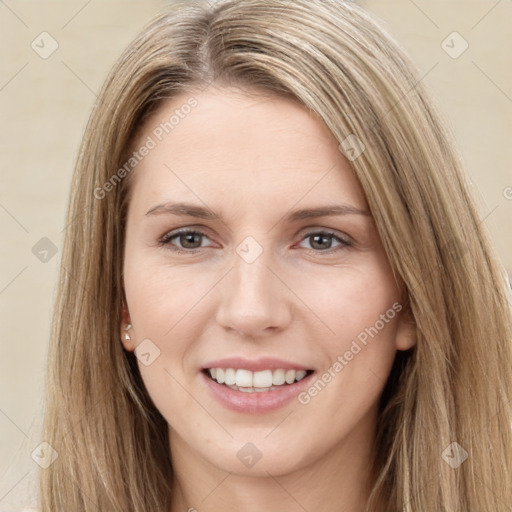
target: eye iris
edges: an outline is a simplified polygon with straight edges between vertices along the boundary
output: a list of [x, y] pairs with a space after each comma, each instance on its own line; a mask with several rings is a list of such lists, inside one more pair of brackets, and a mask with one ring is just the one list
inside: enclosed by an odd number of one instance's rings
[[[320, 234], [310, 235], [310, 240], [312, 240], [311, 246], [314, 248], [319, 249], [329, 249], [332, 242], [331, 236], [330, 235]], [[319, 239], [327, 242], [327, 244], [325, 244], [319, 243]], [[314, 245], [318, 244], [316, 247]]]
[[[181, 234], [179, 238], [180, 242], [180, 243], [183, 247], [193, 249], [201, 246], [201, 235], [197, 233], [184, 233], [186, 234]], [[193, 245], [195, 244], [199, 243], [198, 244], [200, 245]]]

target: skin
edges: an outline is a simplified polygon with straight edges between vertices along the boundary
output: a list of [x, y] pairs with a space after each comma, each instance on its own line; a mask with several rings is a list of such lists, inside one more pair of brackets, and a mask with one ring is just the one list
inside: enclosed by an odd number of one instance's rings
[[[315, 369], [318, 378], [349, 348], [354, 339], [401, 299], [371, 215], [347, 214], [285, 222], [284, 217], [294, 209], [340, 204], [368, 210], [361, 186], [326, 126], [299, 104], [287, 99], [266, 97], [233, 89], [211, 87], [193, 94], [199, 104], [135, 167], [127, 222], [124, 275], [127, 306], [123, 312], [124, 323], [131, 323], [130, 340], [123, 340], [126, 350], [133, 350], [145, 339], [151, 340], [151, 354], [161, 353], [148, 367], [139, 361], [142, 378], [154, 403], [169, 424], [171, 455], [175, 472], [172, 511], [195, 509], [201, 511], [361, 511], [372, 484], [369, 468], [372, 461], [378, 403], [397, 350], [408, 350], [414, 343], [410, 320], [402, 310], [306, 405], [295, 400], [275, 411], [258, 415], [230, 411], [212, 397], [198, 370], [209, 361], [227, 356], [276, 357]], [[214, 210], [223, 220], [210, 220], [167, 213], [147, 214], [153, 207], [170, 202], [188, 202]], [[142, 129], [136, 145], [141, 146], [154, 129], [192, 96], [185, 93], [164, 103]], [[254, 262], [248, 264], [235, 250], [250, 235], [264, 250]], [[248, 469], [236, 454], [249, 441], [261, 452], [261, 460]], [[185, 226], [202, 232], [205, 236], [190, 240], [179, 236], [161, 246], [158, 241], [168, 233]], [[353, 243], [349, 247], [332, 236], [316, 242], [311, 235], [326, 230]]]

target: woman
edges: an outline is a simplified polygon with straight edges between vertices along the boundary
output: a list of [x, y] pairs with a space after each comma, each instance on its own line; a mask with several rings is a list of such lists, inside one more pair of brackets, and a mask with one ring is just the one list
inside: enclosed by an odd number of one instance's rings
[[212, 7], [188, 5], [160, 16], [128, 47], [110, 73], [89, 121], [74, 177], [51, 348], [44, 438], [59, 455], [40, 475], [43, 511], [251, 510], [438, 511], [506, 511], [512, 506], [511, 313], [502, 272], [477, 214], [456, 150], [412, 64], [394, 42], [357, 6], [335, 0], [245, 0], [217, 3]]

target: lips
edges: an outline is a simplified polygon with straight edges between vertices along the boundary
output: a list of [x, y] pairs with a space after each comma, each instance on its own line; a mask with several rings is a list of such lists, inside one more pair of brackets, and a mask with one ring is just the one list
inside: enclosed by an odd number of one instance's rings
[[215, 398], [224, 406], [234, 411], [253, 414], [269, 412], [283, 406], [291, 401], [307, 386], [314, 371], [302, 365], [272, 358], [264, 358], [252, 361], [241, 358], [228, 358], [207, 363], [201, 370], [205, 384]]

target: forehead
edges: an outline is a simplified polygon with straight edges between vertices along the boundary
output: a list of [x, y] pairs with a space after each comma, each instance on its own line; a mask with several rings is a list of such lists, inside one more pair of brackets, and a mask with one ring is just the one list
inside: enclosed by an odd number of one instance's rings
[[338, 148], [338, 143], [327, 128], [315, 114], [291, 99], [250, 94], [234, 89], [210, 89], [201, 92], [181, 94], [163, 103], [143, 127], [134, 146], [135, 151], [145, 145], [151, 147], [140, 160], [133, 172], [133, 199], [151, 203], [172, 199], [207, 199], [241, 205], [258, 204], [281, 204], [305, 197], [333, 202], [346, 200], [361, 208], [365, 205], [364, 194], [348, 162]]

